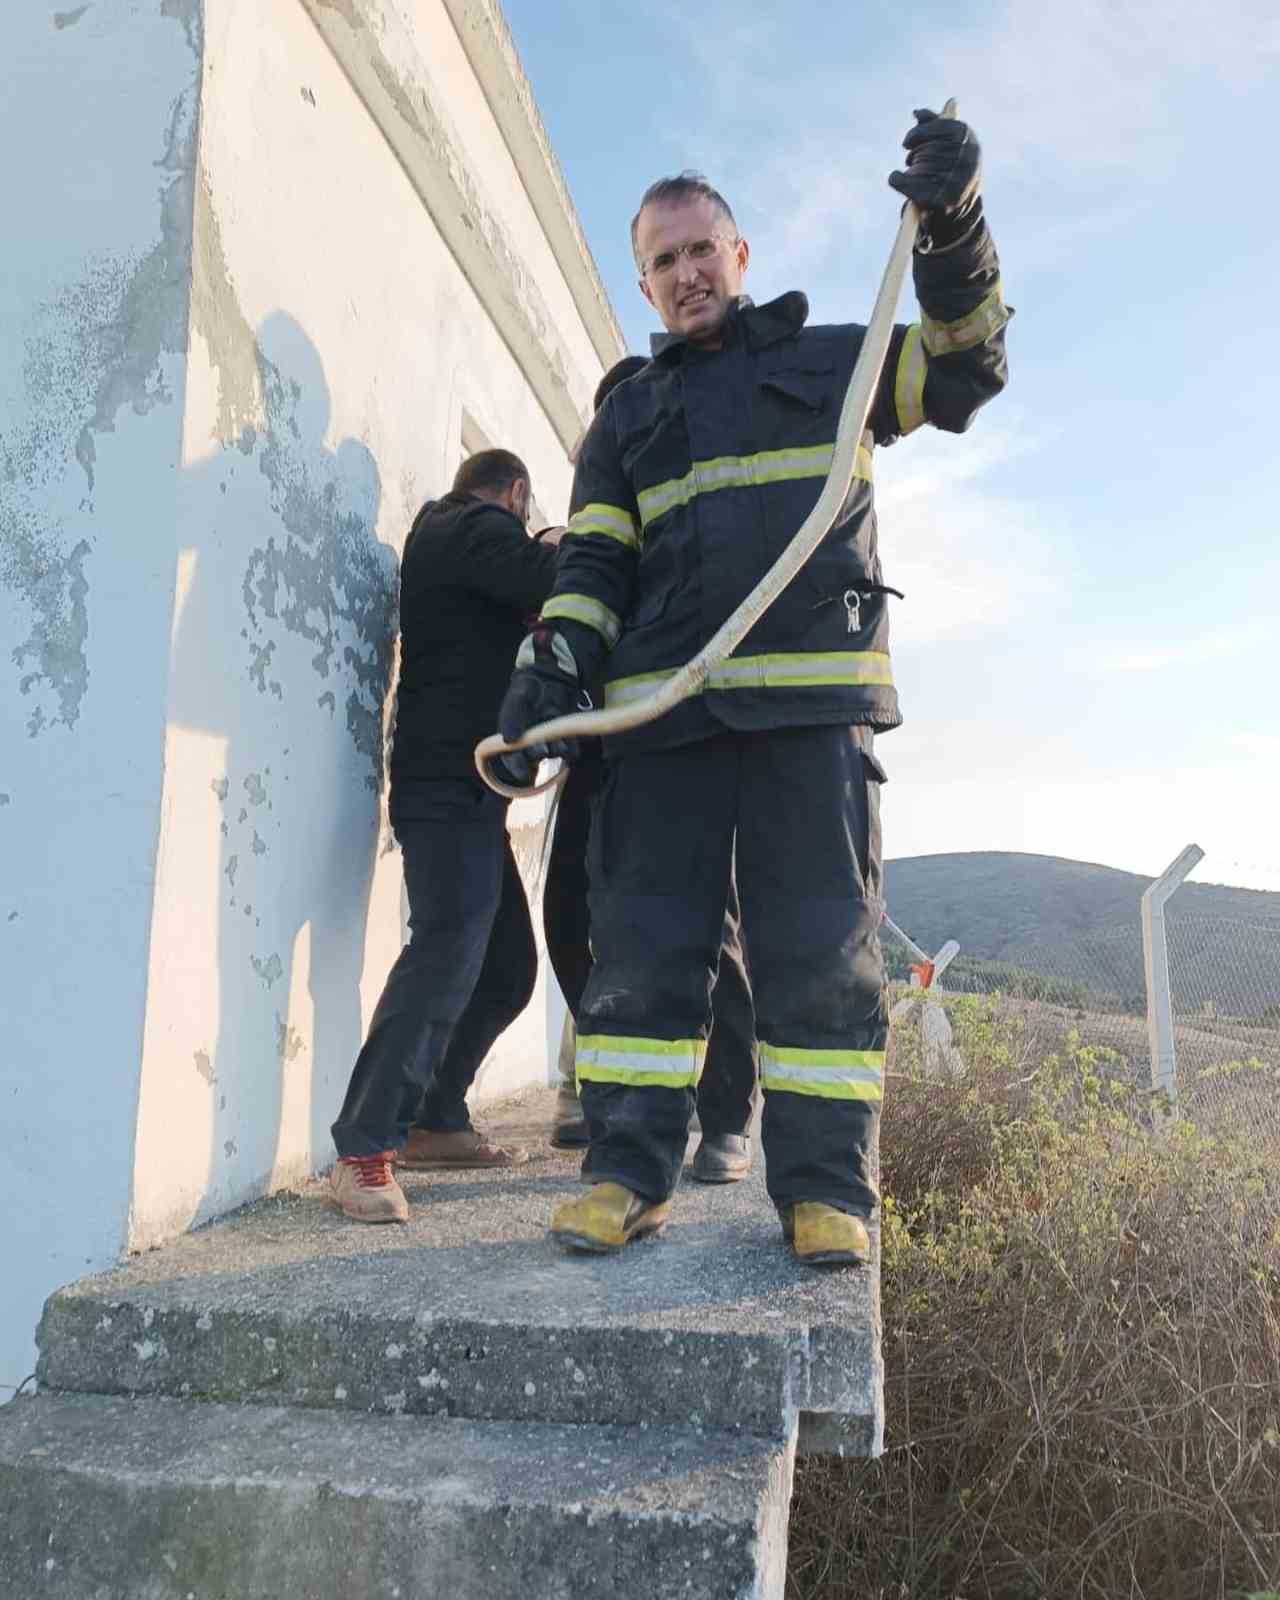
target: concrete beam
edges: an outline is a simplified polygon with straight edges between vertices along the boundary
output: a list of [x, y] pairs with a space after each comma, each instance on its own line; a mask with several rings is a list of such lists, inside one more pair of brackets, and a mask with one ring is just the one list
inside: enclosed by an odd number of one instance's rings
[[626, 344], [586, 238], [503, 14], [495, 0], [442, 0], [483, 91], [599, 357], [606, 369], [626, 354]]
[[579, 370], [556, 329], [555, 323], [502, 220], [483, 194], [453, 129], [446, 106], [435, 97], [414, 39], [393, 8], [372, 0], [299, 0], [389, 146], [483, 306], [510, 349], [567, 451], [578, 440], [589, 414], [594, 380]]

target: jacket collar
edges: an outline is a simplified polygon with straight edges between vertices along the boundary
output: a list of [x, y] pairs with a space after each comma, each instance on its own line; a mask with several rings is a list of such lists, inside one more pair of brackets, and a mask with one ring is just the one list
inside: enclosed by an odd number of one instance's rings
[[[754, 349], [763, 348], [796, 332], [806, 323], [809, 310], [807, 297], [801, 291], [789, 291], [758, 308], [749, 296], [739, 296], [731, 306], [726, 323], [727, 331], [740, 322], [749, 346]], [[688, 343], [684, 336], [664, 331], [651, 335], [651, 353], [654, 359], [676, 359]]]

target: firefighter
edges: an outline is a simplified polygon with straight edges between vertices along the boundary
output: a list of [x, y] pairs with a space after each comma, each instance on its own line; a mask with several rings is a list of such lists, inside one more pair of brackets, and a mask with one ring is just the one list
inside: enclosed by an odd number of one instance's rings
[[[965, 123], [922, 110], [904, 141], [909, 159], [888, 181], [923, 213], [913, 270], [920, 320], [895, 329], [846, 502], [815, 555], [700, 693], [657, 722], [606, 742], [609, 770], [593, 819], [588, 860], [594, 965], [578, 1020], [577, 1075], [592, 1133], [592, 1189], [555, 1212], [551, 1231], [566, 1246], [603, 1253], [662, 1226], [670, 1210], [704, 1051], [729, 876], [735, 871], [755, 997], [764, 1102], [762, 1133], [769, 1193], [796, 1256], [807, 1263], [861, 1264], [871, 1257], [866, 1223], [878, 1202], [870, 1164], [889, 1031], [878, 932], [881, 910], [880, 767], [871, 740], [901, 722], [889, 655], [887, 600], [873, 509], [873, 451], [925, 424], [960, 433], [1006, 382], [1003, 303], [996, 254], [982, 211], [979, 143]], [[582, 684], [603, 675], [607, 706], [644, 696], [697, 652], [777, 560], [817, 498], [831, 461], [838, 418], [864, 330], [853, 325], [807, 327], [807, 299], [795, 291], [757, 307], [741, 292], [750, 254], [726, 201], [702, 176], [689, 173], [651, 185], [631, 226], [641, 290], [664, 323], [649, 366], [606, 400], [582, 445], [554, 592], [520, 650], [498, 723], [505, 740], [576, 707]], [[507, 774], [528, 783], [541, 752], [505, 756]]]

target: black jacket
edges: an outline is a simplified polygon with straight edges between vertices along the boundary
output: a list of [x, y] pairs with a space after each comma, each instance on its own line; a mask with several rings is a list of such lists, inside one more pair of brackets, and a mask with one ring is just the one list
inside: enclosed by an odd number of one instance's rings
[[[607, 705], [640, 699], [695, 655], [774, 563], [816, 501], [831, 462], [838, 415], [864, 331], [860, 326], [806, 327], [807, 301], [794, 292], [760, 308], [743, 299], [728, 322], [723, 348], [708, 352], [666, 337], [649, 365], [607, 397], [578, 455], [571, 516], [554, 592], [542, 615], [557, 620], [588, 677], [604, 667]], [[606, 743], [606, 750], [676, 743], [722, 731], [845, 722], [886, 730], [901, 721], [889, 657], [887, 608], [872, 498], [872, 450], [926, 423], [960, 433], [1006, 381], [1003, 304], [996, 255], [979, 208], [966, 234], [945, 250], [915, 257], [914, 274], [922, 321], [894, 333], [845, 506], [809, 563], [701, 692], [659, 722]]]
[[400, 608], [401, 657], [391, 769], [392, 791], [420, 780], [475, 775], [473, 747], [496, 729], [498, 712], [527, 619], [535, 615], [553, 587], [557, 560], [556, 548], [530, 540], [518, 519], [501, 507], [469, 495], [450, 494], [422, 507], [407, 538], [401, 565]]

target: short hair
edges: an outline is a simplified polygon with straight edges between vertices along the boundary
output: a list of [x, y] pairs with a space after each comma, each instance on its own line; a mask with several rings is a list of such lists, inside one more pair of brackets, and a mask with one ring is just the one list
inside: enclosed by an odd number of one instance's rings
[[730, 206], [721, 193], [715, 189], [704, 175], [694, 170], [686, 170], [677, 175], [658, 179], [646, 189], [631, 224], [631, 238], [633, 253], [638, 260], [637, 242], [639, 221], [643, 210], [650, 204], [678, 204], [699, 199], [710, 200], [737, 231], [737, 224]]
[[623, 358], [605, 373], [595, 391], [593, 399], [593, 410], [598, 411], [610, 394], [622, 383], [634, 376], [648, 365], [648, 359], [642, 356], [630, 355]]
[[503, 494], [518, 480], [530, 481], [529, 471], [520, 458], [510, 451], [495, 448], [479, 451], [465, 459], [458, 468], [453, 484], [453, 493], [475, 493]]

